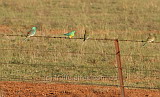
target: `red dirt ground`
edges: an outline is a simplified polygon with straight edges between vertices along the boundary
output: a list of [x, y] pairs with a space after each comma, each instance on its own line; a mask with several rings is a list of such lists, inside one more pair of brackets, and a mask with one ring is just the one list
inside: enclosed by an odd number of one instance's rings
[[[69, 84], [51, 83], [43, 83], [23, 82], [16, 82], [12, 81], [12, 82], [5, 81], [1, 81], [0, 83], [0, 87], [1, 93], [0, 97], [120, 97], [120, 92], [119, 88], [115, 87], [104, 86], [88, 85], [81, 85]], [[160, 97], [160, 90], [155, 90], [137, 89], [125, 89], [126, 93], [126, 97]]]

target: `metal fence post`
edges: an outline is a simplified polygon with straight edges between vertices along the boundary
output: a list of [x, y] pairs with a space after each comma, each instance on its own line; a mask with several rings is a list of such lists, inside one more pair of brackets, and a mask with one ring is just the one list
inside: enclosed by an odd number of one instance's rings
[[121, 64], [120, 51], [118, 40], [119, 39], [115, 39], [115, 43], [116, 53], [116, 59], [118, 67], [118, 76], [120, 84], [121, 94], [122, 97], [125, 97], [124, 85], [123, 80], [122, 68]]

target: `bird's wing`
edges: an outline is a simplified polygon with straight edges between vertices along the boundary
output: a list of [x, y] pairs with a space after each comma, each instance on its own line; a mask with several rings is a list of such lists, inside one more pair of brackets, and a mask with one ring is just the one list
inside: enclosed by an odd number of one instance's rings
[[75, 32], [70, 32], [63, 35], [68, 35], [68, 36], [72, 35], [73, 37], [74, 33]]
[[71, 35], [74, 36], [75, 32], [71, 32]]
[[70, 33], [66, 33], [63, 35], [70, 35]]
[[27, 35], [30, 35], [31, 34], [33, 30], [29, 30], [27, 33]]

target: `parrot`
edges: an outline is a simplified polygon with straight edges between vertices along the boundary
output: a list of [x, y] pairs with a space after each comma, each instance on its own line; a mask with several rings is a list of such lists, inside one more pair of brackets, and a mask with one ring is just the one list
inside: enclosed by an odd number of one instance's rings
[[63, 34], [67, 36], [70, 38], [72, 38], [74, 35], [76, 31], [73, 31], [71, 32]]
[[144, 46], [148, 43], [154, 42], [155, 40], [155, 35], [151, 33], [150, 35], [149, 33], [149, 36], [146, 41], [143, 45]]
[[34, 36], [36, 34], [36, 30], [37, 28], [36, 27], [32, 27], [32, 28], [28, 33], [27, 31], [27, 35], [25, 39], [25, 40], [32, 36]]

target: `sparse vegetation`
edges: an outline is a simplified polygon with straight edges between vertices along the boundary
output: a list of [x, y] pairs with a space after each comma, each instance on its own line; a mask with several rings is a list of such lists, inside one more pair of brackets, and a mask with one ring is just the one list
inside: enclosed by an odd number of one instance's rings
[[[32, 27], [33, 25], [38, 27], [38, 31], [36, 35], [53, 36], [63, 36], [63, 33], [73, 30], [77, 30], [76, 37], [83, 37], [84, 29], [88, 29], [91, 33], [90, 37], [95, 38], [112, 38], [136, 40], [145, 40], [148, 33], [156, 33], [157, 38], [156, 41], [160, 41], [159, 31], [160, 29], [160, 1], [158, 0], [121, 0], [117, 1], [113, 0], [47, 0], [17, 0], [16, 2], [11, 0], [0, 0], [0, 24], [9, 28], [0, 31], [1, 34], [11, 33], [14, 34], [20, 34], [24, 35], [26, 31]], [[0, 71], [1, 76], [9, 79], [13, 78], [36, 79], [49, 79], [56, 75], [68, 75], [73, 77], [78, 76], [97, 76], [101, 77], [106, 76], [113, 77], [117, 76], [117, 71], [115, 59], [115, 56], [109, 56], [104, 53], [111, 54], [115, 54], [114, 41], [108, 41], [88, 40], [84, 43], [83, 40], [59, 39], [37, 38], [33, 37], [28, 41], [23, 41], [24, 37], [14, 37], [0, 36], [0, 49], [7, 48], [16, 50], [0, 50], [0, 62], [10, 64], [0, 64]], [[141, 47], [143, 43], [137, 42], [126, 42], [120, 42], [121, 56], [126, 80], [125, 85], [140, 86], [159, 87], [160, 85], [158, 81], [160, 72], [159, 59], [160, 61], [160, 45], [152, 43], [148, 44], [144, 47]], [[108, 82], [107, 84], [118, 84], [118, 81]], [[92, 53], [90, 54], [74, 54], [76, 53]], [[138, 56], [122, 56], [124, 55], [140, 55]], [[145, 56], [157, 56], [155, 57], [143, 57]], [[88, 83], [95, 83], [94, 81], [92, 82], [85, 82]], [[96, 53], [102, 53], [104, 54], [94, 54]], [[33, 51], [26, 51], [31, 50]]]

